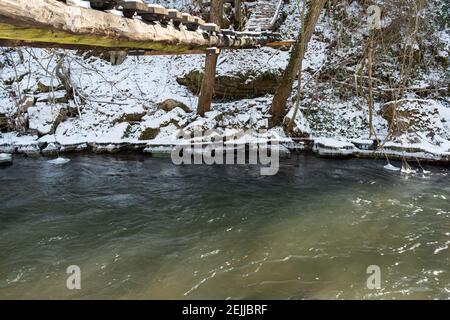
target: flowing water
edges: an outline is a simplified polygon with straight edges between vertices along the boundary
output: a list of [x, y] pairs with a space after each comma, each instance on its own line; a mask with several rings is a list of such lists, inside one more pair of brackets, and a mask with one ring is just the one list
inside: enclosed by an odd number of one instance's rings
[[[50, 164], [46, 158], [27, 159], [16, 157], [13, 167], [0, 168], [0, 298], [52, 298], [225, 299], [345, 299], [358, 298], [373, 299], [450, 298], [450, 170], [440, 167], [426, 167], [432, 174], [405, 175], [383, 169], [385, 162], [370, 160], [324, 160], [307, 154], [282, 161], [279, 173], [275, 176], [260, 176], [257, 166], [175, 166], [169, 160], [136, 155], [105, 156], [97, 155], [73, 155], [69, 163], [62, 165]], [[66, 285], [66, 268], [75, 264], [81, 268], [81, 290], [67, 290]], [[381, 273], [381, 290], [367, 288], [367, 268], [371, 265], [379, 266]]]

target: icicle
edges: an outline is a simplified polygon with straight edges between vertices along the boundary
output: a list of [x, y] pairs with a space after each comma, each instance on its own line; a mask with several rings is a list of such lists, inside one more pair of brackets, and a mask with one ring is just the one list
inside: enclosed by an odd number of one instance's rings
[[430, 174], [431, 172], [432, 171], [425, 170], [421, 164], [419, 160], [419, 159], [416, 158], [417, 161], [419, 165], [422, 170], [422, 173], [425, 174]]
[[412, 169], [410, 165], [409, 165], [405, 159], [403, 159], [403, 161], [401, 171], [402, 173], [409, 174], [416, 173], [416, 170]]
[[397, 167], [396, 167], [389, 163], [383, 167], [387, 170], [394, 171], [398, 171], [401, 169]]
[[399, 171], [400, 169], [400, 168], [393, 166], [390, 162], [388, 157], [386, 156], [387, 161], [387, 165], [384, 166], [384, 169], [392, 171]]

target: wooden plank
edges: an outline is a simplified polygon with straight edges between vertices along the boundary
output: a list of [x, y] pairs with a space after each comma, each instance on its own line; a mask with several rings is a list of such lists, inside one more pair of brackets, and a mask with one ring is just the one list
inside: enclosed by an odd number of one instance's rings
[[179, 52], [170, 52], [153, 50], [151, 51], [146, 51], [142, 50], [136, 51], [130, 50], [132, 51], [128, 51], [128, 55], [133, 56], [150, 56], [171, 55], [190, 55], [201, 54], [205, 54], [208, 52], [205, 50], [188, 50], [181, 53]]
[[169, 19], [171, 19], [174, 26], [178, 28], [182, 21], [182, 13], [175, 9], [168, 9], [168, 15]]
[[148, 12], [148, 5], [137, 1], [120, 1], [119, 4], [120, 7], [127, 10], [132, 10], [139, 13], [143, 13]]
[[149, 13], [160, 15], [164, 15], [168, 16], [168, 10], [165, 8], [159, 5], [152, 4], [148, 4], [147, 7]]
[[89, 0], [91, 7], [91, 8], [101, 10], [108, 10], [113, 9], [117, 2], [116, 0]]
[[175, 21], [182, 21], [182, 13], [175, 9], [168, 9], [168, 12], [169, 18]]
[[146, 12], [148, 6], [143, 3], [135, 1], [131, 2], [121, 1], [119, 3], [119, 7], [122, 11], [124, 16], [128, 18], [132, 18], [136, 13], [142, 13]]
[[191, 24], [195, 23], [194, 17], [187, 13], [182, 13], [182, 20], [183, 24]]
[[198, 29], [198, 23], [196, 23], [196, 21], [194, 17], [187, 13], [182, 13], [182, 21], [183, 25], [185, 25], [188, 30], [193, 31], [194, 31]]
[[[158, 21], [164, 24], [167, 24], [170, 20], [170, 18], [166, 9], [162, 10], [158, 10], [161, 8], [157, 8], [159, 9], [157, 10], [153, 10], [160, 13], [143, 13], [139, 14], [142, 18], [144, 20], [154, 22], [154, 21]], [[154, 11], [152, 10], [151, 10], [149, 11]]]
[[219, 26], [213, 23], [206, 23], [202, 25], [200, 25], [200, 27], [201, 29], [209, 32], [219, 32], [221, 30]]
[[139, 14], [143, 20], [153, 22], [160, 22], [164, 24], [167, 24], [170, 20], [170, 18], [166, 15], [155, 14], [147, 13], [143, 13]]
[[205, 24], [205, 21], [199, 17], [197, 16], [193, 16], [194, 20], [194, 24], [195, 23], [199, 25], [200, 25], [200, 26]]
[[232, 36], [236, 36], [236, 32], [234, 30], [228, 29], [221, 29], [220, 31], [223, 35]]

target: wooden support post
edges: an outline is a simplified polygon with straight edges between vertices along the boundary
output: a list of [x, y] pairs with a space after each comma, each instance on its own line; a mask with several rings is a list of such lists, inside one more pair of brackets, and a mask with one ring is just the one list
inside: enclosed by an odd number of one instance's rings
[[205, 64], [205, 69], [202, 81], [198, 104], [197, 112], [200, 116], [204, 116], [206, 112], [210, 111], [215, 81], [216, 70], [217, 60], [221, 49], [215, 48], [208, 48], [206, 53]]
[[234, 24], [234, 28], [239, 31], [242, 29], [242, 25], [241, 6], [241, 0], [234, 0], [235, 19]]

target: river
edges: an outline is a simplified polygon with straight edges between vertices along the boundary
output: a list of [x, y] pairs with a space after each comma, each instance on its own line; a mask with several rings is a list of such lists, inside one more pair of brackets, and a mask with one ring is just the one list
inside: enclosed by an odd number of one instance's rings
[[[15, 158], [12, 166], [0, 168], [0, 298], [89, 299], [97, 298], [144, 299], [444, 299], [450, 298], [450, 169], [440, 167], [426, 167], [430, 174], [405, 175], [383, 169], [384, 161], [354, 159], [348, 160], [326, 160], [310, 155], [299, 155], [283, 160], [278, 175], [261, 177], [256, 166], [174, 166], [168, 158], [153, 158], [138, 154], [108, 155], [79, 155], [67, 156], [72, 160], [64, 165], [50, 164], [46, 158]], [[72, 265], [80, 266], [81, 273], [81, 290], [68, 290], [66, 268]], [[367, 268], [372, 265], [380, 267], [381, 289], [369, 289]]]

